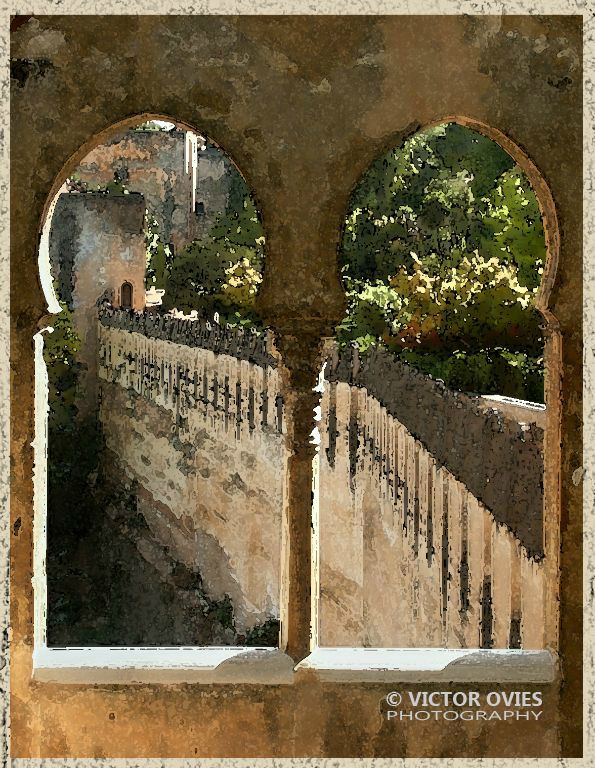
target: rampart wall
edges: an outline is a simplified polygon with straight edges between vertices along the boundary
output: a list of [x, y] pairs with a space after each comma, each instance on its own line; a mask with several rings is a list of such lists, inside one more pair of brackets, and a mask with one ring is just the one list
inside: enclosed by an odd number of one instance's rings
[[[214, 349], [189, 345], [192, 332], [205, 339], [209, 332], [204, 321], [175, 320], [156, 316], [104, 310], [99, 327], [99, 374], [101, 382], [100, 419], [108, 451], [113, 455], [118, 472], [136, 489], [139, 507], [155, 539], [169, 550], [170, 555], [201, 574], [205, 588], [213, 599], [231, 598], [238, 631], [243, 631], [272, 618], [279, 618], [279, 587], [282, 501], [285, 462], [284, 427], [278, 377], [272, 358], [265, 367], [249, 359], [239, 359], [221, 350], [221, 335], [214, 329], [210, 337]], [[264, 362], [264, 348], [262, 342], [254, 358]], [[154, 335], [140, 334], [141, 325]]]
[[[321, 410], [318, 464], [319, 608], [320, 644], [334, 646], [542, 647], [544, 618], [541, 530], [542, 430], [481, 409], [474, 398], [454, 392], [377, 351], [360, 361], [353, 349], [326, 362]], [[100, 416], [108, 450], [117, 458], [116, 465], [137, 488], [139, 506], [155, 538], [186, 566], [199, 570], [213, 599], [230, 594], [241, 630], [278, 615], [282, 500], [286, 463], [283, 402], [276, 360], [265, 336], [195, 319], [105, 309], [101, 310], [99, 330], [102, 397]], [[507, 499], [497, 478], [505, 471], [511, 494]], [[515, 497], [517, 489], [526, 487], [536, 498]], [[462, 449], [480, 460], [460, 461]], [[522, 502], [524, 516], [514, 509]]]

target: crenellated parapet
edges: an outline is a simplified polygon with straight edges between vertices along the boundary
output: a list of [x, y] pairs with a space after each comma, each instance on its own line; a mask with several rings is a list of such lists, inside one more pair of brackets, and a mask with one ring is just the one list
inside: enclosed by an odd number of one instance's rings
[[223, 354], [264, 367], [277, 367], [277, 360], [271, 352], [271, 343], [268, 335], [254, 330], [226, 325], [201, 317], [180, 317], [173, 314], [161, 314], [150, 312], [137, 312], [130, 310], [115, 308], [109, 305], [99, 306], [98, 315], [100, 324], [105, 327], [118, 329], [140, 334], [148, 338], [165, 340], [191, 347], [209, 350], [217, 354]]
[[99, 416], [106, 448], [117, 476], [129, 484], [137, 499], [137, 511], [141, 513], [155, 541], [189, 569], [199, 571], [208, 595], [215, 600], [231, 597], [237, 630], [243, 632], [279, 616], [279, 588], [282, 498], [286, 459], [284, 407], [278, 370], [262, 336], [233, 331], [205, 321], [103, 308], [99, 310], [98, 336], [100, 397]]
[[[506, 416], [496, 408], [488, 409], [481, 398], [448, 389], [444, 384], [395, 359], [388, 351], [374, 347], [361, 357], [355, 347], [336, 352], [327, 362], [325, 376], [329, 383], [342, 382], [365, 390], [416, 439], [420, 441], [438, 465], [446, 467], [492, 514], [497, 522], [509, 528], [532, 556], [538, 558], [543, 555], [543, 430], [535, 424], [521, 422]], [[369, 450], [375, 454], [377, 463], [385, 467], [386, 458], [373, 433], [363, 433], [361, 424], [352, 419], [350, 444], [352, 453], [351, 465], [355, 466], [357, 450]], [[334, 418], [331, 412], [328, 419], [331, 430]], [[334, 435], [331, 431], [331, 455]]]
[[[320, 440], [315, 473], [320, 584], [320, 636], [324, 645], [535, 648], [543, 642], [543, 533], [542, 522], [543, 430], [533, 424], [513, 420], [470, 395], [455, 392], [376, 348], [360, 357], [354, 347], [336, 351], [326, 362], [319, 415]], [[223, 326], [206, 318], [133, 312], [104, 305], [99, 308], [98, 341], [101, 390], [100, 417], [107, 448], [136, 489], [139, 507], [155, 539], [189, 568], [200, 567], [208, 593], [216, 600], [230, 594], [239, 628], [247, 629], [279, 615], [280, 549], [284, 487], [288, 459], [282, 378], [270, 339], [266, 335]]]
[[276, 368], [277, 360], [271, 352], [271, 343], [268, 335], [253, 329], [245, 329], [222, 324], [202, 317], [180, 317], [173, 314], [161, 314], [149, 312], [138, 312], [112, 307], [108, 305], [99, 308], [98, 314], [101, 325], [137, 333], [150, 338], [165, 340], [191, 347], [199, 348], [245, 360], [259, 366]]
[[544, 643], [545, 565], [542, 537], [542, 432], [538, 428], [513, 421], [496, 412], [485, 413], [473, 397], [457, 393], [402, 364], [383, 351], [372, 351], [363, 359], [349, 349], [327, 360], [319, 420], [320, 445], [317, 457], [317, 521], [319, 642], [329, 646], [416, 647], [542, 648]]

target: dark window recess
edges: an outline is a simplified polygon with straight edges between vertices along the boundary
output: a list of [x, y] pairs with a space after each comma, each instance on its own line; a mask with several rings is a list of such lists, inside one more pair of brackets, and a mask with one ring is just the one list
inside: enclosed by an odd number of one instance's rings
[[419, 499], [416, 494], [413, 501], [413, 526], [414, 540], [413, 544], [414, 552], [414, 556], [418, 558], [419, 550], [420, 526], [420, 503]]
[[204, 202], [200, 201], [196, 201], [194, 207], [194, 212], [196, 216], [204, 216], [205, 214], [205, 207]]
[[236, 412], [235, 416], [236, 432], [236, 436], [238, 440], [240, 439], [243, 419], [242, 418], [242, 403], [243, 403], [241, 382], [236, 380], [236, 391], [235, 398]]
[[442, 605], [443, 617], [445, 620], [448, 606], [448, 592], [449, 570], [449, 542], [448, 519], [448, 509], [443, 511], [442, 531], [441, 554], [441, 575]]
[[133, 302], [133, 291], [132, 286], [129, 282], [124, 282], [121, 287], [121, 307], [127, 309], [132, 308]]
[[510, 630], [509, 647], [512, 649], [519, 649], [522, 647], [521, 642], [521, 617], [520, 610], [512, 613], [510, 624]]
[[483, 583], [481, 601], [481, 636], [480, 647], [488, 649], [493, 647], [493, 617], [491, 587], [491, 577], [485, 577]]
[[358, 455], [359, 434], [357, 418], [352, 415], [349, 422], [348, 435], [349, 458], [350, 476], [350, 482], [353, 490], [354, 485], [354, 480], [357, 469]]
[[336, 442], [338, 434], [337, 427], [337, 422], [336, 407], [329, 408], [328, 423], [328, 446], [326, 449], [327, 460], [330, 467], [334, 468], [335, 464], [336, 446]]
[[254, 430], [256, 425], [255, 422], [255, 393], [254, 389], [251, 385], [249, 388], [248, 401], [248, 421], [250, 433]]
[[227, 427], [229, 417], [230, 409], [230, 392], [229, 377], [225, 375], [224, 384], [224, 405], [225, 423]]
[[211, 390], [213, 394], [212, 404], [215, 410], [219, 410], [218, 399], [219, 401], [219, 382], [216, 374], [214, 375], [213, 384]]
[[267, 390], [262, 391], [262, 401], [261, 408], [262, 424], [263, 428], [268, 426], [268, 413], [269, 399]]
[[464, 542], [463, 545], [459, 569], [460, 581], [460, 614], [466, 614], [470, 606], [469, 598], [470, 594], [470, 588], [469, 584], [470, 578], [468, 556], [468, 549], [467, 542]]
[[427, 548], [426, 553], [427, 563], [431, 566], [434, 553], [434, 547], [433, 543], [434, 535], [434, 527], [433, 522], [434, 506], [433, 501], [434, 497], [433, 484], [433, 478], [431, 468], [428, 469], [428, 498], [429, 502], [428, 507], [428, 512], [426, 538], [426, 544]]
[[276, 407], [277, 429], [278, 433], [282, 433], [283, 429], [283, 406], [284, 404], [282, 395], [277, 395], [275, 402]]
[[414, 556], [418, 558], [419, 548], [420, 522], [420, 501], [418, 496], [419, 492], [419, 451], [415, 451], [414, 467], [415, 479], [415, 495], [413, 501], [413, 521], [414, 543]]

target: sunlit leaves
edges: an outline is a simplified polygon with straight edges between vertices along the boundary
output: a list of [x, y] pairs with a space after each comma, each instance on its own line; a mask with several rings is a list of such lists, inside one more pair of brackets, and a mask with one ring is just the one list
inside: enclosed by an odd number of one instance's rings
[[[342, 341], [356, 340], [361, 349], [379, 341], [397, 350], [479, 350], [492, 346], [534, 356], [541, 342], [538, 314], [531, 308], [545, 262], [545, 239], [537, 200], [522, 172], [496, 143], [459, 125], [448, 124], [421, 132], [373, 162], [352, 196], [343, 234], [341, 271], [348, 294], [348, 314], [337, 330]], [[510, 360], [500, 355], [498, 361], [512, 368]]]
[[230, 183], [226, 210], [217, 216], [206, 237], [189, 243], [180, 253], [172, 255], [167, 247], [161, 243], [154, 221], [148, 220], [147, 234], [148, 280], [157, 287], [164, 287], [163, 308], [187, 311], [196, 310], [211, 316], [216, 312], [222, 320], [236, 324], [249, 324], [253, 322], [255, 298], [261, 281], [264, 258], [264, 234], [254, 201], [244, 180], [235, 169], [229, 168]]

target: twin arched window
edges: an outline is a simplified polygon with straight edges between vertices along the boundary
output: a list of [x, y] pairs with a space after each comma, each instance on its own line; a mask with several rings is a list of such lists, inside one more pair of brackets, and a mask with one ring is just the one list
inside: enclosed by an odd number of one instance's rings
[[[468, 381], [469, 357], [455, 345], [490, 318], [484, 296], [504, 297], [522, 337], [524, 311], [539, 282], [530, 269], [545, 268], [545, 244], [540, 242], [541, 265], [523, 238], [535, 244], [540, 224], [538, 206], [521, 172], [501, 149], [471, 130], [446, 126], [417, 136], [374, 163], [355, 192], [345, 218], [341, 268], [349, 298], [349, 309], [337, 332], [340, 348], [327, 364], [321, 402], [320, 445], [315, 472], [319, 608], [317, 642], [330, 646], [543, 647], [545, 629], [535, 629], [534, 606], [546, 600], [539, 563], [542, 551], [511, 518], [493, 520], [494, 495], [473, 469], [466, 480], [453, 454], [436, 455], [453, 433], [465, 440], [467, 425], [479, 430], [476, 414], [462, 425], [449, 417], [473, 409], [462, 394], [450, 399], [423, 372], [448, 382]], [[244, 181], [223, 155], [228, 171], [214, 197], [227, 202], [211, 223], [207, 238], [174, 230], [172, 212], [147, 207], [145, 287], [164, 290], [163, 312], [150, 321], [125, 320], [114, 307], [98, 316], [98, 349], [91, 350], [77, 329], [77, 305], [66, 305], [65, 335], [70, 344], [59, 350], [45, 346], [50, 375], [50, 472], [48, 494], [50, 553], [50, 627], [61, 644], [101, 643], [101, 626], [109, 625], [103, 640], [112, 644], [277, 645], [279, 628], [283, 482], [287, 467], [284, 406], [276, 353], [266, 342], [255, 304], [264, 264], [264, 235], [254, 203]], [[106, 598], [76, 624], [60, 628], [59, 605], [68, 605], [67, 622], [82, 614], [61, 588], [60, 537], [68, 527], [68, 509], [60, 495], [88, 499], [89, 477], [94, 484], [91, 513], [107, 509], [108, 516], [91, 524], [87, 547], [116, 531], [110, 556], [137, 561], [119, 585], [106, 584]], [[508, 360], [511, 373], [528, 355], [516, 348], [502, 350], [502, 317], [487, 330], [499, 339], [472, 351], [493, 377]], [[94, 150], [118, 161], [127, 144], [138, 142], [167, 149], [184, 140], [183, 130], [130, 134]], [[147, 205], [161, 198], [143, 185], [133, 165], [127, 161], [129, 194], [111, 204], [142, 208], [132, 194], [143, 194]], [[76, 253], [59, 268], [62, 302], [76, 291]], [[527, 376], [511, 394], [539, 389], [538, 355], [527, 363]], [[389, 600], [382, 590], [389, 564], [398, 562], [402, 588]], [[97, 162], [83, 160], [72, 195], [85, 195]], [[77, 464], [76, 493], [59, 481], [68, 467], [52, 463], [54, 455]], [[432, 440], [408, 396], [414, 391], [437, 426]], [[169, 573], [159, 597], [145, 601], [149, 573]], [[88, 391], [100, 390], [91, 407], [82, 408], [76, 372], [84, 369]], [[120, 285], [120, 308], [134, 307], [132, 283]], [[179, 602], [168, 617], [148, 622], [172, 596]], [[513, 428], [506, 422], [501, 455], [510, 458]], [[204, 155], [192, 154], [186, 169], [212, 161], [213, 146]], [[468, 142], [468, 165], [448, 148], [451, 133], [458, 150]], [[118, 638], [126, 615], [136, 617], [134, 631]], [[479, 143], [489, 155], [489, 170], [482, 174]], [[173, 212], [188, 207], [174, 192]], [[167, 244], [186, 237], [186, 245], [173, 251]], [[52, 452], [52, 440], [65, 442], [66, 450]], [[493, 424], [507, 418], [502, 404]], [[388, 353], [401, 355], [393, 370]], [[420, 374], [399, 366], [417, 363]], [[398, 415], [405, 402], [411, 419]], [[514, 220], [515, 210], [532, 212]], [[396, 392], [406, 378], [409, 390]], [[507, 578], [494, 580], [499, 568]]]

